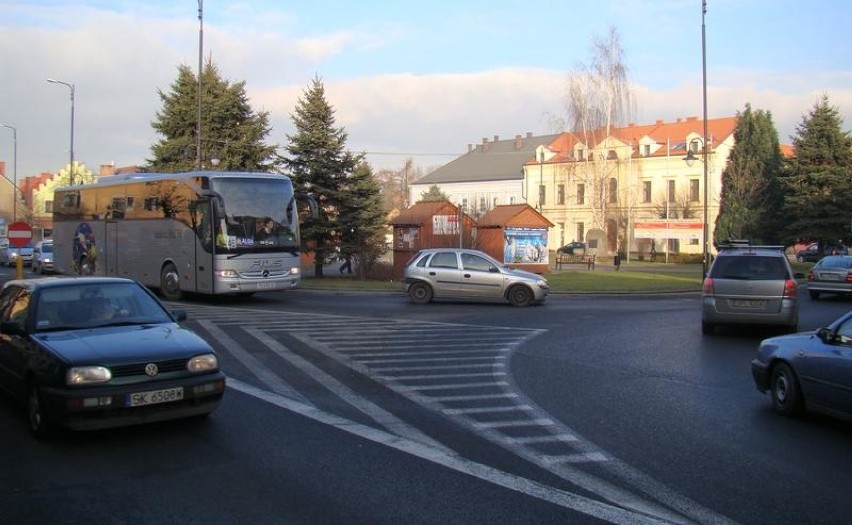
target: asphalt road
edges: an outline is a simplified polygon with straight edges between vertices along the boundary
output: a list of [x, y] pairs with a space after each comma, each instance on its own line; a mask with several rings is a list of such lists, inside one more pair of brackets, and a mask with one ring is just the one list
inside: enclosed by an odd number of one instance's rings
[[[0, 444], [8, 453], [0, 479], [0, 505], [11, 522], [194, 523], [477, 523], [635, 522], [846, 523], [852, 507], [842, 488], [852, 486], [852, 463], [847, 453], [852, 424], [817, 414], [793, 421], [772, 413], [768, 398], [755, 391], [747, 365], [766, 330], [724, 330], [712, 338], [700, 334], [697, 294], [652, 296], [553, 296], [542, 306], [520, 309], [500, 304], [437, 303], [421, 307], [410, 305], [403, 295], [299, 291], [240, 300], [194, 300], [172, 305], [190, 310], [189, 324], [218, 348], [231, 388], [219, 410], [207, 422], [184, 422], [65, 437], [61, 442], [44, 444], [29, 439], [19, 409], [0, 395]], [[846, 311], [852, 302], [841, 300], [810, 301], [803, 296], [802, 330], [824, 325]]]

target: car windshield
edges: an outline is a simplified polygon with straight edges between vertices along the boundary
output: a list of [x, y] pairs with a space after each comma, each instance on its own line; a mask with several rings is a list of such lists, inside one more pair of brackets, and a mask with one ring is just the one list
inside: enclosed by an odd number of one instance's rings
[[784, 280], [789, 276], [782, 258], [753, 255], [742, 255], [740, 256], [721, 256], [717, 258], [711, 270], [710, 277], [718, 279], [761, 280]]
[[153, 324], [171, 322], [171, 317], [161, 305], [138, 285], [134, 283], [88, 283], [46, 288], [40, 293], [37, 307], [36, 322], [36, 330], [40, 332], [57, 330], [91, 328], [100, 326], [119, 325]]

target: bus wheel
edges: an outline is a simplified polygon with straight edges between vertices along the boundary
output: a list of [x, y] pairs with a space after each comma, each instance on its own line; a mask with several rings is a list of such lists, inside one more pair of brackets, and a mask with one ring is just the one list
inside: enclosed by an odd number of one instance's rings
[[177, 270], [174, 264], [169, 263], [164, 266], [161, 272], [160, 285], [160, 291], [164, 298], [168, 300], [175, 301], [179, 300], [184, 296], [180, 288], [180, 278]]

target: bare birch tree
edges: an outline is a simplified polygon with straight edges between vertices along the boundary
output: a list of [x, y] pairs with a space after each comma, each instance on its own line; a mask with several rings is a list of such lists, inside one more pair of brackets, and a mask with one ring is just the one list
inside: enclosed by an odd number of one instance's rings
[[626, 125], [634, 113], [623, 50], [618, 32], [615, 27], [611, 27], [606, 37], [595, 37], [591, 49], [590, 63], [580, 63], [568, 76], [565, 103], [566, 121], [571, 131], [585, 145], [585, 155], [576, 163], [575, 175], [586, 184], [591, 196], [590, 204], [594, 228], [606, 229], [610, 206], [617, 205], [610, 197], [610, 180], [618, 175], [618, 164], [622, 159], [629, 160], [631, 155], [606, 142], [613, 128]]

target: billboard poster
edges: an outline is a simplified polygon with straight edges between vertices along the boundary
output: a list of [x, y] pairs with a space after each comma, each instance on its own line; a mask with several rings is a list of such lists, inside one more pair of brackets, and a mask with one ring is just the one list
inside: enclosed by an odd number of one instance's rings
[[458, 235], [459, 233], [458, 223], [459, 219], [458, 215], [434, 215], [432, 218], [432, 229], [433, 235]]
[[504, 228], [504, 264], [549, 264], [548, 243], [548, 230], [544, 228]]

